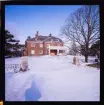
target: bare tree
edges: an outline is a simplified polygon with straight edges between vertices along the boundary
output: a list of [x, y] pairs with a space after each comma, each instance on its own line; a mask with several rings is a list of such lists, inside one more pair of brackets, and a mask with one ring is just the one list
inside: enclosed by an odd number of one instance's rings
[[78, 43], [80, 46], [84, 45], [85, 47], [85, 62], [88, 62], [88, 57], [89, 45], [93, 44], [99, 37], [100, 39], [100, 28], [99, 13], [99, 6], [97, 5], [85, 5], [83, 6], [70, 15], [66, 21], [66, 24], [62, 27], [61, 32], [61, 34], [66, 36], [68, 39], [72, 41], [74, 38], [74, 41]]
[[71, 42], [71, 46], [69, 47], [71, 47], [69, 52], [70, 52], [71, 55], [75, 55], [79, 53], [79, 48], [76, 44], [74, 40]]

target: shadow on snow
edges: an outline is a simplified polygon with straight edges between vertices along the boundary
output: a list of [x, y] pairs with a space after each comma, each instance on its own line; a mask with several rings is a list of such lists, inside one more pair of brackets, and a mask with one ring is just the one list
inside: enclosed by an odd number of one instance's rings
[[33, 80], [31, 87], [30, 88], [26, 90], [25, 95], [25, 100], [28, 101], [37, 101], [41, 96], [41, 95], [39, 91], [36, 86], [35, 82]]

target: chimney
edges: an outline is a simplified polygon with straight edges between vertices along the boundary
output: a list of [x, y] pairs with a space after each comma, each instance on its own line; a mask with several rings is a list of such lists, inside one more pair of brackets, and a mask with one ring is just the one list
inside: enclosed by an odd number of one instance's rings
[[49, 34], [50, 38], [52, 35], [53, 34]]
[[39, 32], [37, 30], [36, 36], [36, 40], [38, 40]]
[[39, 32], [37, 30], [37, 36]]

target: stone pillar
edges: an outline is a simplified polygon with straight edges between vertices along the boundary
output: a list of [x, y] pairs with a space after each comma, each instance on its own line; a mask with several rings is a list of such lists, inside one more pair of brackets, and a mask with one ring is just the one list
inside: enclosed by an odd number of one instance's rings
[[26, 57], [21, 57], [21, 67], [20, 71], [27, 71], [28, 69], [28, 58]]
[[64, 55], [66, 53], [64, 49]]
[[74, 56], [73, 60], [73, 64], [75, 64], [75, 65], [79, 64], [79, 60], [78, 57]]
[[48, 50], [49, 52], [49, 56], [50, 54], [50, 48]]
[[50, 54], [50, 44], [48, 48], [49, 50], [49, 56]]
[[57, 49], [57, 55], [59, 55], [59, 49]]

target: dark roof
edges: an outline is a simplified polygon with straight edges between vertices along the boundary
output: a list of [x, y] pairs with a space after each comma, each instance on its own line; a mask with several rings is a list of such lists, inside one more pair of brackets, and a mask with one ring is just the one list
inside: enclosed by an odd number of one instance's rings
[[26, 40], [28, 41], [35, 41], [35, 38], [30, 38], [28, 39]]
[[[38, 41], [53, 41], [64, 42], [62, 40], [53, 36], [38, 36]], [[27, 41], [37, 41], [35, 39], [37, 38], [35, 37], [33, 38], [27, 39]]]
[[49, 39], [48, 37], [46, 41], [55, 41], [62, 42], [62, 40], [53, 36], [49, 36], [51, 37]]
[[38, 40], [42, 41], [48, 38], [50, 36], [38, 36]]

